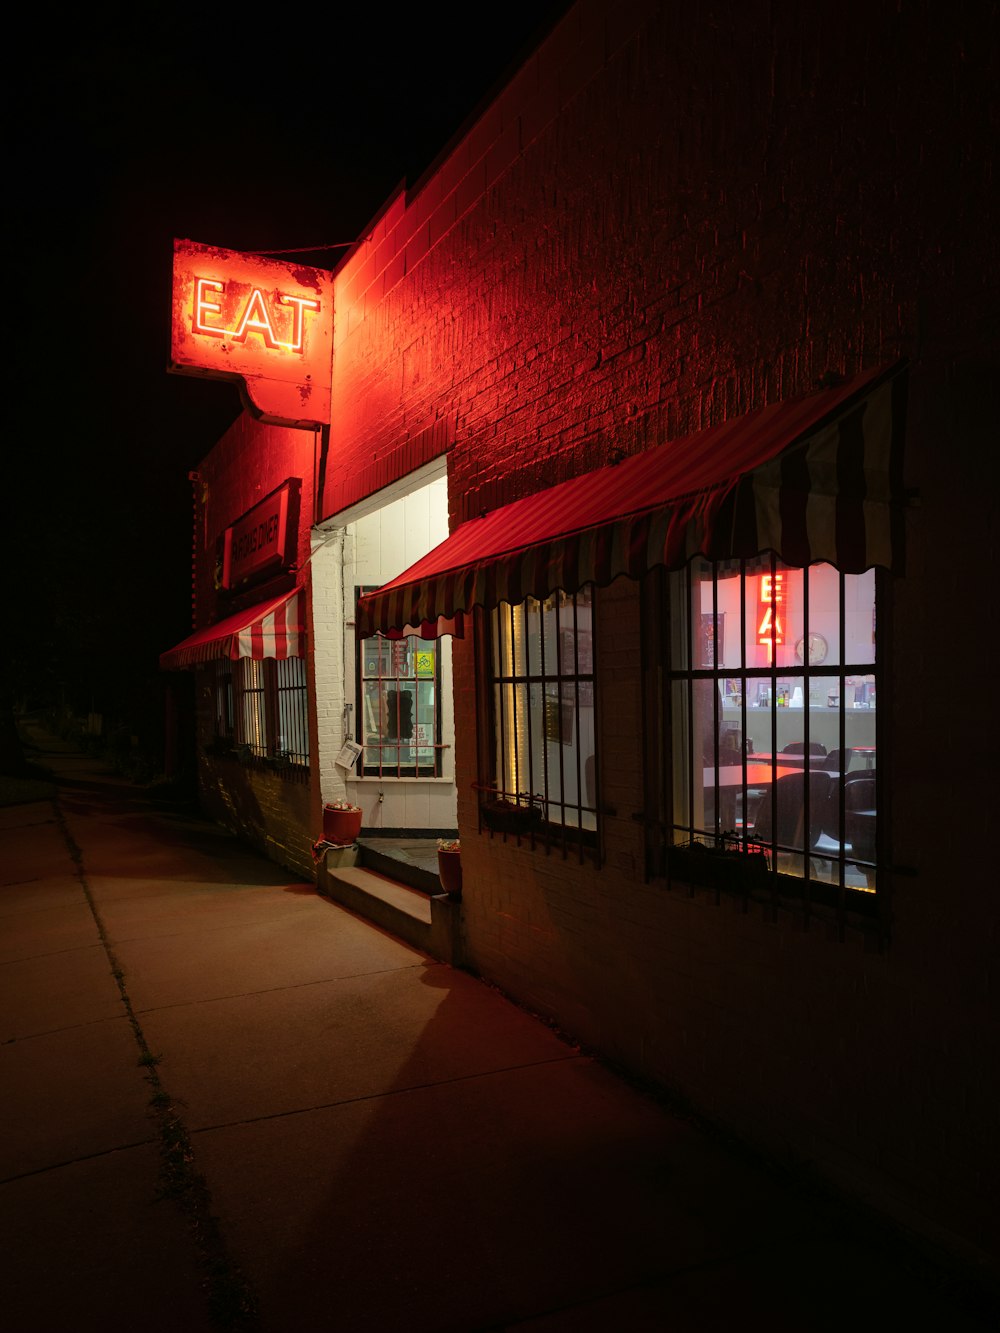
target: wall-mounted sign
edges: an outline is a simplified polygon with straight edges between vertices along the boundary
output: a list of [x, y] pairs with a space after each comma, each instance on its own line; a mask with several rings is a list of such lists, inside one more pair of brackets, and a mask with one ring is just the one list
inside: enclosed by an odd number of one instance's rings
[[183, 240], [174, 240], [171, 372], [239, 381], [250, 412], [268, 423], [305, 427], [330, 423], [333, 316], [333, 281], [330, 272]]
[[289, 479], [225, 530], [223, 540], [221, 585], [225, 591], [234, 591], [288, 569], [295, 561], [299, 493], [301, 484], [300, 479]]

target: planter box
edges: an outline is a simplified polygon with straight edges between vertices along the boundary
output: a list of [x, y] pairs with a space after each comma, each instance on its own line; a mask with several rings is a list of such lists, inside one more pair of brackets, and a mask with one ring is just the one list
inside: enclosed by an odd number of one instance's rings
[[741, 848], [727, 845], [713, 845], [695, 842], [673, 846], [668, 849], [668, 865], [671, 878], [677, 878], [691, 885], [723, 890], [745, 892], [755, 887], [764, 887], [769, 881], [769, 864], [767, 855], [763, 851], [744, 852]]
[[517, 805], [501, 801], [491, 801], [484, 804], [481, 809], [483, 824], [491, 831], [524, 835], [538, 829], [542, 823], [542, 812], [537, 806], [527, 805]]

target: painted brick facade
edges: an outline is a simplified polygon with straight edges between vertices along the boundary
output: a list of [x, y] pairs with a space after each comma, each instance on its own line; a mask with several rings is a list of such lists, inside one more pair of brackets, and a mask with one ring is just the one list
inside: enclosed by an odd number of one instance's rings
[[[227, 600], [217, 589], [217, 543], [227, 527], [291, 477], [301, 479], [296, 564], [303, 577], [308, 569], [310, 553], [309, 531], [314, 517], [314, 476], [320, 453], [319, 433], [262, 425], [247, 414], [240, 416], [200, 465], [196, 482], [193, 599], [198, 628], [281, 591], [295, 579], [291, 572], [278, 587], [266, 583]], [[310, 849], [320, 826], [319, 803], [308, 780], [204, 753], [213, 736], [213, 702], [208, 671], [199, 670], [197, 691], [198, 773], [200, 800], [206, 812], [276, 861], [311, 879], [315, 871]], [[310, 749], [316, 754], [314, 733]]]
[[[993, 689], [987, 629], [997, 562], [996, 488], [979, 474], [995, 432], [998, 274], [997, 224], [986, 107], [996, 36], [988, 6], [727, 4], [719, 8], [582, 0], [417, 191], [392, 198], [337, 273], [332, 425], [318, 512], [324, 519], [447, 451], [451, 524], [637, 451], [903, 355], [911, 361], [906, 473], [921, 502], [909, 510], [906, 575], [894, 584], [886, 632], [893, 658], [886, 709], [893, 748], [890, 812], [895, 876], [889, 946], [880, 951], [851, 929], [842, 941], [828, 925], [646, 883], [639, 813], [644, 803], [638, 588], [624, 581], [599, 592], [596, 635], [604, 862], [601, 867], [477, 832], [477, 671], [472, 638], [454, 644], [456, 757], [468, 961], [486, 978], [630, 1071], [675, 1088], [748, 1140], [856, 1193], [919, 1232], [979, 1262], [996, 1249], [996, 1064], [985, 1037], [995, 1030], [996, 897], [987, 849], [996, 787], [986, 694]], [[287, 475], [262, 443], [244, 460], [239, 432], [213, 455], [206, 474], [232, 513], [262, 471], [261, 495]], [[316, 664], [317, 712], [336, 706], [336, 686]]]

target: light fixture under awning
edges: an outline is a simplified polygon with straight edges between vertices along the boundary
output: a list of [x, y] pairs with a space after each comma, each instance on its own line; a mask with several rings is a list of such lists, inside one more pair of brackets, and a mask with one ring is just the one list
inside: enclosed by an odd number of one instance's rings
[[398, 635], [406, 626], [430, 628], [440, 618], [451, 619], [474, 607], [545, 597], [557, 588], [571, 593], [590, 582], [604, 587], [622, 574], [637, 578], [652, 567], [679, 568], [698, 553], [713, 559], [748, 558], [772, 549], [783, 562], [797, 567], [823, 560], [850, 574], [876, 566], [899, 570], [902, 554], [902, 434], [906, 379], [901, 361], [805, 397], [774, 404], [536, 493], [462, 524], [447, 539], [393, 581], [358, 599], [357, 633]]
[[219, 658], [283, 659], [304, 656], [304, 599], [300, 588], [256, 605], [193, 634], [159, 657], [161, 669], [176, 670]]

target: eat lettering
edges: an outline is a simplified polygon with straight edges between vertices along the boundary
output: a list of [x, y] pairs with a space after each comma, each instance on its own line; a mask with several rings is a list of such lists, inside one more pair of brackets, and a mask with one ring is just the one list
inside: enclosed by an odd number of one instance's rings
[[773, 576], [769, 574], [762, 575], [760, 585], [760, 603], [765, 610], [758, 627], [758, 642], [767, 649], [767, 662], [773, 661], [773, 647], [783, 643], [783, 630], [781, 611], [784, 601], [784, 572], [776, 572]]
[[[320, 301], [311, 298], [276, 292], [274, 307], [269, 308], [263, 291], [257, 287], [250, 288], [242, 307], [229, 301], [236, 315], [231, 328], [208, 321], [222, 317], [226, 284], [220, 280], [208, 278], [196, 278], [193, 313], [193, 332], [228, 339], [236, 343], [245, 343], [250, 334], [258, 334], [269, 349], [302, 352], [304, 345], [306, 314], [320, 312]], [[286, 326], [291, 322], [290, 338], [279, 338], [275, 325]]]

